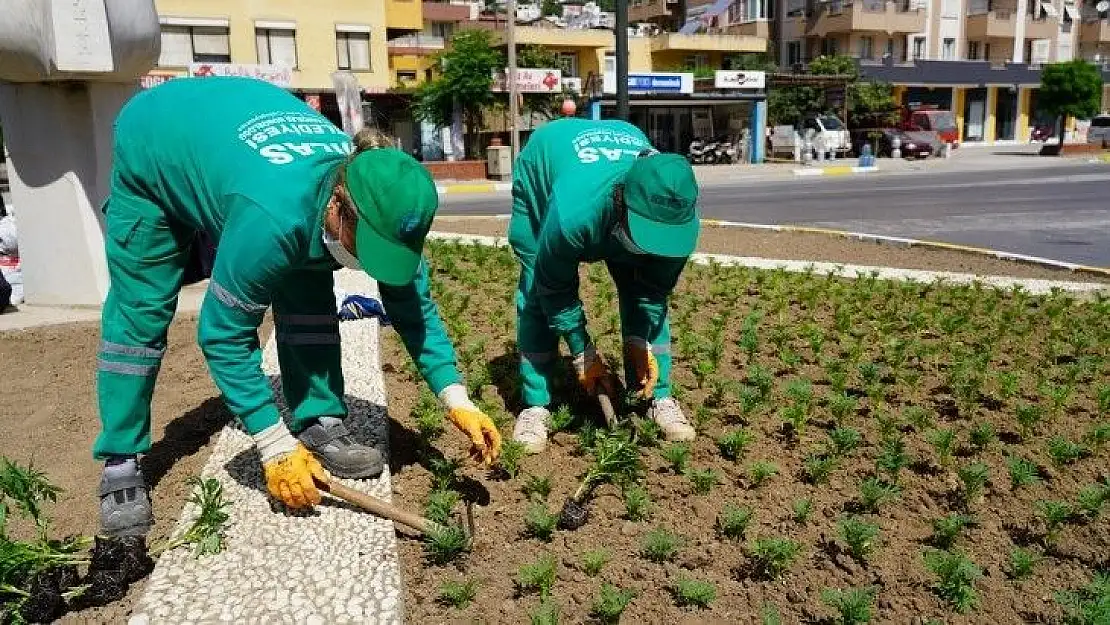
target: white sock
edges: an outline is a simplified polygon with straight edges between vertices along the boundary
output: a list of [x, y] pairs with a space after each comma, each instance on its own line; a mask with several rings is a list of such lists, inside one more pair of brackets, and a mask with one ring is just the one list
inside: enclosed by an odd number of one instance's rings
[[110, 479], [115, 479], [137, 475], [139, 471], [136, 457], [129, 457], [120, 461], [115, 459], [106, 463], [104, 467], [104, 475]]
[[318, 421], [322, 426], [327, 427], [331, 427], [343, 424], [343, 419], [338, 417], [330, 416], [319, 417]]

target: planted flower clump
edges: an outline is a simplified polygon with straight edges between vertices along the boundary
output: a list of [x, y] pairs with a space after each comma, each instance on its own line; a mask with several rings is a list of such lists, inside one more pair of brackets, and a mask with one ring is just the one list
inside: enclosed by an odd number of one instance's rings
[[[607, 431], [594, 400], [581, 395], [568, 361], [560, 362], [554, 385], [550, 442], [542, 454], [513, 458], [512, 471], [460, 465], [448, 487], [476, 500], [477, 539], [471, 551], [441, 563], [429, 561], [418, 541], [400, 541], [407, 619], [413, 622], [493, 622], [534, 618], [539, 622], [763, 622], [770, 623], [1053, 622], [1097, 608], [1110, 536], [1110, 299], [1056, 293], [1040, 296], [982, 285], [926, 284], [690, 264], [669, 303], [672, 365], [671, 392], [699, 433], [692, 443], [668, 443], [633, 401], [616, 431]], [[508, 250], [438, 242], [428, 245], [434, 295], [458, 349], [465, 354], [465, 376], [508, 440], [520, 403], [513, 298], [519, 268]], [[449, 432], [432, 437], [433, 426], [410, 416], [424, 385], [415, 371], [387, 369], [391, 415], [400, 422], [393, 449], [425, 441], [445, 458], [464, 458], [467, 442]], [[617, 291], [603, 264], [584, 267], [579, 278], [591, 336], [617, 373], [622, 347]], [[419, 510], [439, 484], [434, 464], [418, 458], [394, 474], [394, 501]], [[465, 601], [442, 599], [444, 579], [471, 582]], [[386, 334], [382, 362], [407, 361], [399, 339]]]

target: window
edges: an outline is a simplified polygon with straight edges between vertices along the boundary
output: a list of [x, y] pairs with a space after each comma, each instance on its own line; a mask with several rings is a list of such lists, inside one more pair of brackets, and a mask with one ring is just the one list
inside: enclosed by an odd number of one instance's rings
[[371, 70], [370, 47], [370, 38], [369, 27], [363, 32], [357, 32], [353, 30], [336, 30], [336, 42], [338, 69], [354, 71], [367, 71]]
[[888, 38], [886, 41], [884, 55], [886, 57], [893, 57], [895, 52], [894, 49], [894, 39]]
[[576, 53], [570, 52], [560, 52], [557, 57], [556, 67], [561, 69], [564, 77], [578, 77], [578, 57]]
[[913, 40], [913, 47], [912, 58], [915, 60], [925, 58], [925, 47], [926, 41], [925, 37], [915, 37]]
[[788, 63], [791, 67], [796, 64], [802, 63], [802, 50], [800, 41], [792, 41], [787, 43], [787, 55]]
[[693, 54], [691, 55], [686, 55], [684, 61], [684, 67], [687, 69], [697, 69], [707, 67], [709, 63], [707, 54]]
[[956, 43], [954, 38], [945, 38], [943, 41], [942, 58], [946, 60], [954, 60], [956, 56]]
[[873, 38], [870, 36], [863, 36], [858, 41], [858, 53], [860, 59], [871, 59], [873, 56]]
[[416, 80], [417, 72], [414, 70], [398, 70], [396, 73], [398, 82], [404, 83], [409, 82], [415, 82]]
[[829, 56], [834, 56], [838, 54], [838, 43], [837, 39], [827, 38], [822, 40], [822, 55]]
[[455, 31], [455, 24], [451, 22], [431, 22], [429, 27], [426, 32], [430, 35], [435, 36], [442, 37], [446, 40], [450, 39]]
[[228, 26], [198, 26], [163, 24], [161, 28], [161, 53], [157, 65], [165, 67], [183, 67], [195, 62], [230, 63], [229, 32]]
[[974, 41], [968, 41], [968, 50], [967, 55], [969, 60], [980, 60], [979, 56], [980, 50], [980, 42]]
[[983, 43], [983, 60], [991, 60], [991, 47], [990, 43]]
[[256, 44], [258, 63], [265, 65], [274, 65], [292, 68], [297, 68], [296, 31], [290, 28], [266, 28], [256, 28]]

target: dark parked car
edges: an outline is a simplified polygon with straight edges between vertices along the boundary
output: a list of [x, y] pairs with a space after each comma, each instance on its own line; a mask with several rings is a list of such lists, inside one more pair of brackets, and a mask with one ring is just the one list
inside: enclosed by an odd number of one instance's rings
[[876, 157], [891, 157], [893, 138], [897, 135], [901, 142], [902, 157], [910, 159], [923, 159], [939, 152], [939, 147], [942, 143], [936, 133], [923, 131], [909, 132], [893, 128], [884, 128], [880, 129], [866, 129], [853, 132], [853, 144], [855, 153], [859, 155], [864, 144], [870, 143]]

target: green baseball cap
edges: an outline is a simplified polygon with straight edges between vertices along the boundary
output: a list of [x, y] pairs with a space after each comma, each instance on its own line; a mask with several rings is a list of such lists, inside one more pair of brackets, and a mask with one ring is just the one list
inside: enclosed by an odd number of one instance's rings
[[370, 276], [387, 285], [400, 286], [413, 282], [421, 258], [424, 242], [438, 208], [438, 194], [433, 180], [427, 169], [406, 153], [393, 148], [375, 148], [356, 155], [347, 166], [346, 187], [359, 215], [356, 231], [357, 258], [362, 267]]
[[679, 154], [654, 154], [636, 159], [624, 180], [624, 199], [626, 204], [629, 232], [634, 243], [647, 253], [667, 257], [681, 258], [691, 255], [696, 247], [700, 226], [697, 210], [698, 188], [691, 165]]

